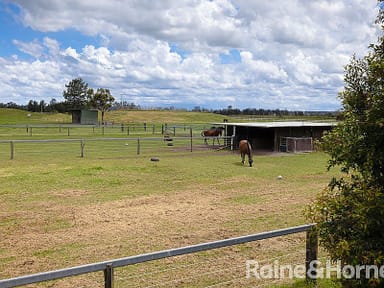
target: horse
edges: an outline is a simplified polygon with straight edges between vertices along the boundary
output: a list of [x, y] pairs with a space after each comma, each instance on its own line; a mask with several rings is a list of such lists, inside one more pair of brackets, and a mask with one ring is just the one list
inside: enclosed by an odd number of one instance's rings
[[244, 166], [245, 158], [246, 153], [248, 156], [248, 158], [249, 166], [252, 167], [253, 160], [252, 157], [252, 148], [250, 142], [246, 140], [241, 140], [239, 143], [240, 152], [242, 160], [242, 163]]
[[201, 132], [201, 136], [205, 138], [204, 139], [205, 144], [208, 144], [206, 136], [207, 137], [217, 137], [213, 139], [213, 146], [214, 144], [216, 138], [217, 140], [218, 144], [220, 145], [219, 139], [218, 137], [223, 135], [222, 134], [222, 133], [225, 128], [223, 127], [212, 127], [209, 129], [205, 130]]

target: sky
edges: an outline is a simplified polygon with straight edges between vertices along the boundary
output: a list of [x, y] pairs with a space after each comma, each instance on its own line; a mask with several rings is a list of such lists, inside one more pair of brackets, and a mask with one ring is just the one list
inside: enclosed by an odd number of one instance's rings
[[300, 110], [314, 111], [319, 110], [333, 111], [341, 108], [338, 94], [343, 88], [344, 68], [354, 54], [358, 57], [367, 55], [369, 43], [376, 43], [380, 30], [374, 23], [379, 8], [376, 0], [293, 0], [289, 1], [261, 0], [96, 0], [0, 0], [0, 103], [27, 104], [29, 100], [44, 101], [48, 103], [53, 99], [63, 101], [62, 92], [72, 79], [80, 77], [92, 88], [109, 88], [117, 102], [124, 101], [149, 108], [160, 107], [221, 109], [230, 106], [241, 109], [250, 108]]

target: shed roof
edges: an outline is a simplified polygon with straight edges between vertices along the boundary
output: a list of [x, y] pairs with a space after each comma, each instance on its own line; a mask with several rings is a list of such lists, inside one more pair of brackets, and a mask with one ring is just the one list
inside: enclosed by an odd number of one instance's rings
[[321, 122], [299, 121], [274, 121], [272, 122], [250, 122], [228, 123], [229, 122], [221, 123], [215, 123], [215, 125], [239, 126], [248, 127], [269, 128], [276, 128], [297, 127], [332, 127], [337, 125], [337, 123], [335, 122]]

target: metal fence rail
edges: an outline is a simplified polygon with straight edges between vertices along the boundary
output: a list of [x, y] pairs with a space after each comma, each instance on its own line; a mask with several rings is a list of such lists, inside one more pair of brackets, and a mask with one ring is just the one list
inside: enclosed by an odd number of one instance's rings
[[200, 134], [202, 130], [208, 128], [209, 124], [176, 124], [132, 123], [128, 123], [112, 124], [110, 123], [102, 125], [89, 125], [71, 124], [34, 124], [0, 125], [0, 132], [6, 132], [15, 135], [25, 136], [46, 135], [58, 135], [62, 136], [85, 135], [134, 135], [132, 134], [160, 135], [166, 133], [172, 133], [175, 137], [176, 133], [178, 136], [187, 134], [191, 129], [195, 135]]
[[0, 287], [13, 287], [52, 280], [100, 271], [104, 271], [104, 282], [106, 288], [113, 287], [113, 269], [116, 268], [160, 259], [182, 255], [215, 249], [266, 239], [276, 237], [303, 232], [307, 232], [306, 241], [306, 261], [307, 273], [309, 270], [309, 263], [314, 260], [317, 260], [317, 255], [318, 239], [315, 230], [315, 224], [304, 225], [255, 234], [239, 237], [232, 238], [172, 249], [155, 252], [95, 263], [58, 270], [7, 279], [0, 280]]

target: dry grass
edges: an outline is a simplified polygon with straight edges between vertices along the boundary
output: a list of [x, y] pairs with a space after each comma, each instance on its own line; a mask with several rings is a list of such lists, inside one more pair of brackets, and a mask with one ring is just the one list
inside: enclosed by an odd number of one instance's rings
[[[32, 166], [22, 160], [0, 164], [0, 178], [7, 184], [0, 187], [0, 227], [2, 236], [0, 240], [0, 278], [4, 278], [79, 265], [171, 248], [297, 225], [304, 223], [303, 209], [329, 181], [331, 175], [325, 171], [325, 156], [319, 153], [289, 156], [256, 156], [255, 167], [251, 168], [239, 166], [239, 155], [227, 152], [210, 152], [210, 154], [179, 154], [162, 158], [158, 163], [149, 162], [147, 155], [123, 159], [83, 160], [76, 163], [58, 159], [50, 159], [43, 163], [37, 159]], [[304, 261], [304, 235], [292, 236], [186, 256], [116, 270], [116, 288], [128, 285], [156, 286], [199, 287], [220, 283], [219, 287], [249, 287], [260, 283], [245, 278], [245, 259], [266, 259], [270, 257], [286, 257], [283, 261]], [[102, 274], [97, 273], [48, 283], [38, 287], [102, 287]], [[283, 181], [276, 180], [276, 175], [284, 175]], [[141, 278], [146, 275], [144, 283]]]

